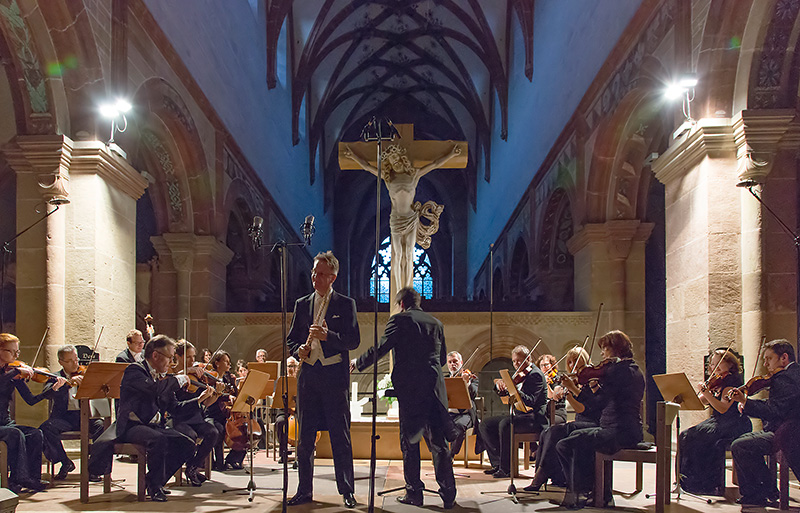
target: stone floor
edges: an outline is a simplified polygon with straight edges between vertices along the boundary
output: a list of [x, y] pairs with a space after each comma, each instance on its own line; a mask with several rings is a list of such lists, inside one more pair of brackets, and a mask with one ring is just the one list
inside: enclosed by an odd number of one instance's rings
[[[101, 484], [91, 484], [89, 504], [80, 504], [77, 470], [68, 479], [41, 493], [21, 498], [17, 511], [47, 512], [52, 511], [116, 511], [223, 512], [244, 509], [255, 511], [281, 511], [282, 469], [262, 451], [257, 454], [254, 463], [254, 481], [257, 488], [253, 502], [248, 502], [248, 495], [224, 491], [231, 488], [248, 486], [249, 477], [246, 471], [214, 472], [211, 480], [198, 488], [169, 485], [172, 492], [167, 503], [136, 502], [136, 465], [115, 462], [113, 477], [116, 485], [110, 494], [103, 495]], [[565, 511], [549, 501], [562, 499], [563, 490], [553, 488], [534, 497], [520, 497], [520, 504], [513, 503], [506, 492], [511, 481], [491, 479], [475, 465], [466, 470], [460, 463], [455, 467], [458, 490], [456, 511], [467, 511], [495, 513]], [[615, 490], [622, 491], [615, 495], [616, 511], [635, 512], [654, 512], [653, 499], [647, 499], [646, 494], [654, 492], [655, 465], [645, 465], [644, 490], [637, 494], [623, 493], [634, 490], [634, 464], [615, 463]], [[303, 513], [309, 511], [346, 511], [336, 490], [332, 462], [328, 460], [317, 460], [315, 479], [315, 503], [288, 509], [293, 513]], [[730, 500], [710, 504], [688, 497], [667, 507], [668, 512], [703, 512], [726, 513], [738, 512], [742, 509]], [[376, 489], [380, 491], [402, 485], [402, 461], [378, 461], [376, 476]], [[368, 511], [369, 461], [357, 460], [355, 464], [357, 511]], [[416, 508], [396, 503], [401, 491], [375, 498], [375, 510], [400, 513], [413, 512]], [[424, 509], [443, 511], [439, 496], [426, 494]], [[436, 487], [430, 462], [423, 462], [423, 479], [430, 488]], [[791, 509], [798, 510], [800, 491], [793, 480]], [[289, 498], [293, 495], [297, 482], [297, 472], [289, 470]], [[530, 470], [522, 473], [528, 477], [515, 481], [518, 488], [527, 485], [532, 474]], [[766, 508], [751, 508], [747, 512], [763, 512]], [[736, 494], [735, 488], [730, 488], [731, 498]]]

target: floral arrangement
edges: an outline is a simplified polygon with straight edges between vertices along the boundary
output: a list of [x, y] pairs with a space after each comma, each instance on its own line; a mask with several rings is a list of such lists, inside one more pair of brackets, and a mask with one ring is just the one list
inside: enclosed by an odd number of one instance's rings
[[393, 387], [390, 374], [385, 374], [377, 384], [377, 394], [379, 398], [385, 401], [391, 406], [397, 401], [397, 397], [386, 397], [385, 393], [387, 389], [392, 389]]

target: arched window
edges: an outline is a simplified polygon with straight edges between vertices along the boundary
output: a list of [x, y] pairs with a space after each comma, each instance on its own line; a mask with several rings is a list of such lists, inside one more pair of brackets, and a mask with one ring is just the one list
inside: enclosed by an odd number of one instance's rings
[[[433, 294], [433, 288], [432, 269], [429, 257], [426, 251], [415, 245], [414, 252], [414, 262], [413, 287], [426, 299], [431, 299]], [[378, 302], [383, 303], [390, 303], [390, 272], [391, 252], [390, 237], [386, 237], [380, 246], [378, 253]], [[375, 284], [374, 277], [376, 262], [373, 257], [369, 282], [370, 296], [375, 296]]]

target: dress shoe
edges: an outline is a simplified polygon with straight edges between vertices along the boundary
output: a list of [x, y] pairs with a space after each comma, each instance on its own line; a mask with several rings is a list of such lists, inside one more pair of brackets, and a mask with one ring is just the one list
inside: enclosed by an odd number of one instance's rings
[[100, 475], [94, 474], [89, 474], [89, 476], [88, 481], [91, 482], [98, 483], [96, 482], [101, 482], [103, 479], [104, 478]]
[[168, 489], [164, 488], [166, 487], [161, 487], [160, 490], [164, 495], [170, 495], [172, 492]]
[[198, 474], [198, 471], [196, 467], [187, 467], [185, 470], [185, 474], [187, 479], [192, 486], [198, 487], [202, 485], [202, 482]]
[[205, 482], [208, 479], [203, 471], [202, 473], [198, 467], [196, 474], [196, 475], [201, 483]]
[[542, 485], [546, 483], [547, 478], [542, 470], [541, 472], [541, 467], [537, 469], [532, 480], [531, 484], [523, 488], [524, 491], [531, 492], [538, 492]]
[[302, 494], [298, 493], [288, 500], [287, 503], [288, 506], [295, 506], [305, 504], [313, 501], [313, 498], [311, 494]]
[[455, 500], [451, 501], [445, 501], [443, 504], [443, 509], [450, 510], [448, 509], [453, 509], [455, 505]]
[[496, 479], [505, 479], [510, 477], [510, 473], [506, 471], [499, 469], [493, 474], [492, 473], [492, 477]]
[[76, 468], [74, 463], [70, 460], [66, 460], [66, 461], [62, 463], [59, 472], [52, 478], [55, 480], [64, 480], [68, 475], [71, 472]]
[[422, 495], [416, 496], [412, 496], [407, 493], [401, 497], [397, 497], [397, 501], [403, 504], [411, 505], [419, 507], [423, 506], [423, 499]]
[[489, 469], [484, 470], [483, 472], [488, 475], [492, 475], [493, 474], [499, 470], [499, 467], [494, 467], [494, 466]]
[[743, 506], [752, 506], [765, 507], [773, 504], [773, 501], [763, 497], [742, 496], [734, 502]]
[[48, 481], [35, 479], [22, 481], [20, 483], [22, 487], [33, 493], [44, 491], [50, 484]]
[[151, 491], [149, 494], [152, 501], [157, 502], [165, 502], [167, 501], [167, 497], [165, 493], [163, 493], [162, 489], [158, 489], [158, 490]]
[[353, 493], [351, 492], [352, 493], [347, 493], [343, 495], [343, 503], [346, 508], [353, 508], [356, 506], [357, 502]]

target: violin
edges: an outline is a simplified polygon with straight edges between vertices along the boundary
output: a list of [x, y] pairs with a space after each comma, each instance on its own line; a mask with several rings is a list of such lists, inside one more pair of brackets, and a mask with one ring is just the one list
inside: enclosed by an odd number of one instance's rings
[[515, 374], [512, 379], [515, 385], [518, 385], [524, 381], [533, 369], [533, 365], [529, 364], [528, 366], [522, 369], [518, 370]]
[[716, 392], [720, 391], [722, 389], [724, 380], [731, 372], [726, 371], [721, 373], [714, 373], [708, 380], [704, 387], [701, 387], [701, 389]]
[[468, 375], [470, 380], [478, 379], [478, 376], [470, 371], [468, 368], [464, 368], [457, 374], [462, 377], [466, 375], [467, 377]]
[[224, 386], [225, 392], [232, 395], [236, 395], [238, 393], [238, 389], [233, 385], [221, 379], [216, 371], [210, 371], [203, 368], [203, 378], [206, 384], [214, 384], [212, 385], [220, 384]]
[[[38, 383], [46, 383], [53, 380], [58, 381], [59, 376], [43, 368], [32, 368], [34, 374], [31, 380]], [[29, 367], [23, 361], [16, 360], [7, 364], [6, 369], [18, 369], [24, 366]], [[14, 379], [26, 379], [21, 373], [14, 377]]]
[[[736, 389], [744, 393], [745, 396], [753, 395], [764, 389], [771, 387], [771, 376], [754, 376], [746, 383]], [[733, 389], [728, 394], [727, 398], [730, 400], [733, 394]]]
[[620, 359], [616, 357], [608, 358], [595, 365], [587, 365], [580, 370], [577, 374], [578, 385], [586, 385], [594, 380], [601, 381], [604, 377], [611, 365], [620, 361]]

